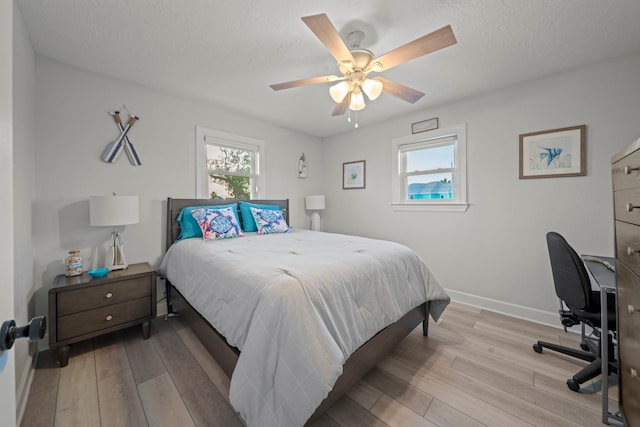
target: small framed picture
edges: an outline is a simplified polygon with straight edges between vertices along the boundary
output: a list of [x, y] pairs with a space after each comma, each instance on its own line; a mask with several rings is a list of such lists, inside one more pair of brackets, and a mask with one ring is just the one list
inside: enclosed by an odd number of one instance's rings
[[366, 181], [366, 164], [365, 160], [359, 160], [361, 161], [347, 162], [343, 163], [343, 189], [364, 189]]
[[411, 126], [412, 134], [438, 129], [439, 125], [437, 117], [426, 120], [414, 123], [413, 122]]
[[580, 125], [571, 127], [542, 131], [519, 135], [519, 179], [559, 177], [584, 176], [586, 172], [585, 146], [586, 140], [586, 125]]

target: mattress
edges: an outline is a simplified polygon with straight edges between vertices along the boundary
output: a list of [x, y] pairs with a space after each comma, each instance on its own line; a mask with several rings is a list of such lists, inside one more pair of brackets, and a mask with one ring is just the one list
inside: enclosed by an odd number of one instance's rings
[[449, 301], [449, 297], [417, 254], [405, 246], [393, 242], [346, 235], [295, 229], [288, 233], [261, 235], [248, 233], [243, 237], [214, 241], [188, 239], [172, 244], [158, 269], [180, 292], [191, 305], [234, 346], [242, 350], [231, 378], [230, 402], [249, 426], [302, 426], [327, 395], [342, 372], [342, 366], [354, 351], [383, 328], [396, 321], [413, 308], [431, 300], [430, 313], [436, 321]]

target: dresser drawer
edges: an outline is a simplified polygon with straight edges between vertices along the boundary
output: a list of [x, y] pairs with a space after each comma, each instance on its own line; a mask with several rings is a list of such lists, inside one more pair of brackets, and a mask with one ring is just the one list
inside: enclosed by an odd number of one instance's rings
[[62, 316], [92, 309], [144, 297], [151, 296], [152, 278], [150, 275], [128, 279], [116, 282], [97, 285], [80, 289], [61, 292], [57, 293], [57, 312], [58, 316]]
[[615, 191], [620, 190], [638, 187], [640, 187], [640, 169], [636, 170], [631, 169], [640, 168], [640, 151], [637, 151], [612, 164], [612, 173], [613, 187]]
[[[618, 305], [618, 332], [627, 339], [621, 342], [621, 346], [624, 347], [629, 343], [634, 342], [640, 342], [640, 277], [632, 273], [624, 264], [620, 263], [617, 267], [616, 277]], [[640, 368], [640, 351], [633, 356], [638, 360], [638, 368]]]
[[626, 418], [629, 422], [630, 427], [636, 426], [639, 424], [633, 424], [631, 420], [640, 420], [640, 359], [637, 354], [640, 354], [640, 346], [635, 343], [620, 350], [620, 362], [619, 370], [621, 394], [620, 406]]
[[615, 219], [635, 224], [640, 224], [640, 188], [629, 189], [615, 192], [614, 197], [614, 203]]
[[89, 333], [93, 333], [97, 331], [140, 319], [148, 319], [152, 312], [151, 297], [147, 297], [112, 305], [102, 307], [87, 311], [61, 316], [57, 320], [57, 336], [59, 342]]
[[617, 258], [621, 260], [629, 269], [637, 275], [640, 275], [640, 226], [634, 225], [619, 221], [616, 221], [615, 225], [616, 235], [616, 250]]

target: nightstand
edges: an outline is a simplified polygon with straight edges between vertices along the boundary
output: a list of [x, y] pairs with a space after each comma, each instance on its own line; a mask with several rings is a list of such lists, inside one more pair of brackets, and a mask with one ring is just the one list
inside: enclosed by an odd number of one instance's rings
[[58, 348], [59, 366], [64, 367], [68, 362], [70, 344], [141, 323], [144, 340], [150, 337], [150, 322], [156, 315], [156, 273], [149, 263], [130, 264], [127, 269], [112, 271], [102, 278], [93, 278], [85, 272], [81, 275], [69, 277], [60, 275], [55, 278], [54, 286], [49, 290], [49, 343], [51, 348]]

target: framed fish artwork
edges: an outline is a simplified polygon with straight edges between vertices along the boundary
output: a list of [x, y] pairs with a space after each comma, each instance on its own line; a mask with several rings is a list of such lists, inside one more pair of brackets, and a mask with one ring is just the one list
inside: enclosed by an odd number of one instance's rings
[[519, 135], [519, 179], [582, 176], [586, 174], [585, 146], [586, 142], [586, 125], [576, 126], [524, 134]]

